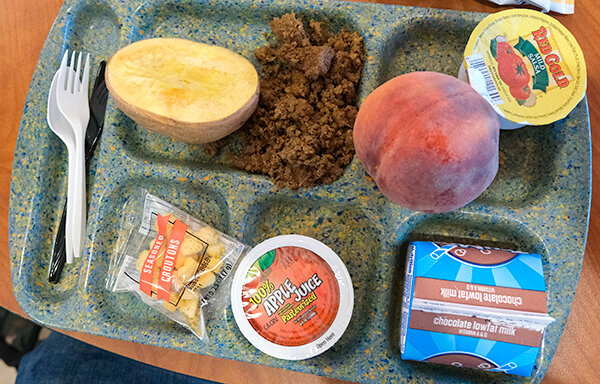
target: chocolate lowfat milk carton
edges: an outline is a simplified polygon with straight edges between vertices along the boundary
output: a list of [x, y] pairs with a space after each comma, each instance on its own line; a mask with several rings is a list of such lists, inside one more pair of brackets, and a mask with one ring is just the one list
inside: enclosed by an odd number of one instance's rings
[[409, 244], [402, 311], [400, 347], [403, 359], [445, 364], [460, 367], [466, 367], [526, 376], [531, 376], [543, 339], [545, 329], [554, 319], [547, 314], [546, 292], [541, 255], [468, 245], [416, 241]]

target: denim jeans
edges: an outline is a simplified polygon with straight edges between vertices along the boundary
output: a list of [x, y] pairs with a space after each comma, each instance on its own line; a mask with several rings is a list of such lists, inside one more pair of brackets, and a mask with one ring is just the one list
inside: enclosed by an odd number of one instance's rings
[[193, 377], [173, 372], [149, 365], [106, 351], [54, 331], [49, 337], [33, 350], [25, 355], [20, 362], [16, 384], [84, 383], [89, 384], [99, 383], [116, 384], [133, 384], [137, 383], [150, 384], [159, 383], [210, 384], [214, 382]]

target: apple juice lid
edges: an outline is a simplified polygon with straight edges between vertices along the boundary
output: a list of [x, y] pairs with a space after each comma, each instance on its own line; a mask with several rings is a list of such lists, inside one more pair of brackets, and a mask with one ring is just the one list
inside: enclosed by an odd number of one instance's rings
[[479, 23], [472, 33], [467, 44], [464, 55], [464, 64], [467, 70], [470, 83], [494, 108], [503, 117], [510, 121], [524, 125], [540, 125], [549, 124], [566, 117], [581, 100], [585, 94], [587, 83], [586, 66], [582, 51], [572, 34], [554, 18], [540, 12], [526, 9], [514, 9], [491, 14]]
[[232, 310], [237, 324], [243, 335], [257, 348], [263, 352], [274, 357], [290, 360], [298, 360], [310, 358], [322, 353], [331, 347], [342, 335], [348, 326], [353, 310], [354, 293], [350, 276], [342, 260], [326, 245], [309, 237], [298, 235], [282, 235], [267, 240], [254, 247], [241, 262], [234, 276], [231, 291]]

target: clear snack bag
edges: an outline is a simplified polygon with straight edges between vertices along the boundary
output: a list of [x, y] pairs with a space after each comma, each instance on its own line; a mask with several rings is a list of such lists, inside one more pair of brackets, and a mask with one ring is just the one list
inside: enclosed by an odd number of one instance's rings
[[490, 1], [500, 5], [513, 5], [525, 3], [540, 7], [543, 12], [547, 12], [552, 11], [559, 13], [566, 14], [570, 14], [574, 13], [574, 4], [575, 0], [490, 0]]
[[153, 195], [143, 190], [141, 202], [135, 212], [124, 218], [106, 284], [106, 288], [114, 292], [132, 291], [138, 294], [145, 303], [190, 330], [204, 342], [208, 341], [206, 321], [225, 307], [229, 302], [229, 278], [238, 259], [247, 248], [241, 243]]
[[575, 0], [551, 0], [551, 11], [564, 14], [573, 14], [574, 12], [574, 8]]
[[535, 6], [540, 7], [543, 12], [547, 12], [550, 11], [550, 6], [551, 0], [489, 0], [497, 4], [502, 5], [514, 5], [526, 3], [524, 4], [530, 4]]

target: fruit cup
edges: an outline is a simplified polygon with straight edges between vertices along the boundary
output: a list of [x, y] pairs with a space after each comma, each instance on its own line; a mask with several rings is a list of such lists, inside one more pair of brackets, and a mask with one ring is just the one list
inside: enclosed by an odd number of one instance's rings
[[570, 32], [556, 20], [545, 14], [530, 10], [517, 9], [495, 13], [482, 20], [472, 33], [465, 49], [464, 60], [458, 75], [459, 79], [469, 82], [488, 102], [500, 116], [501, 129], [514, 129], [529, 125], [546, 125], [565, 118], [582, 99], [585, 94], [587, 79], [586, 67], [582, 51]]

